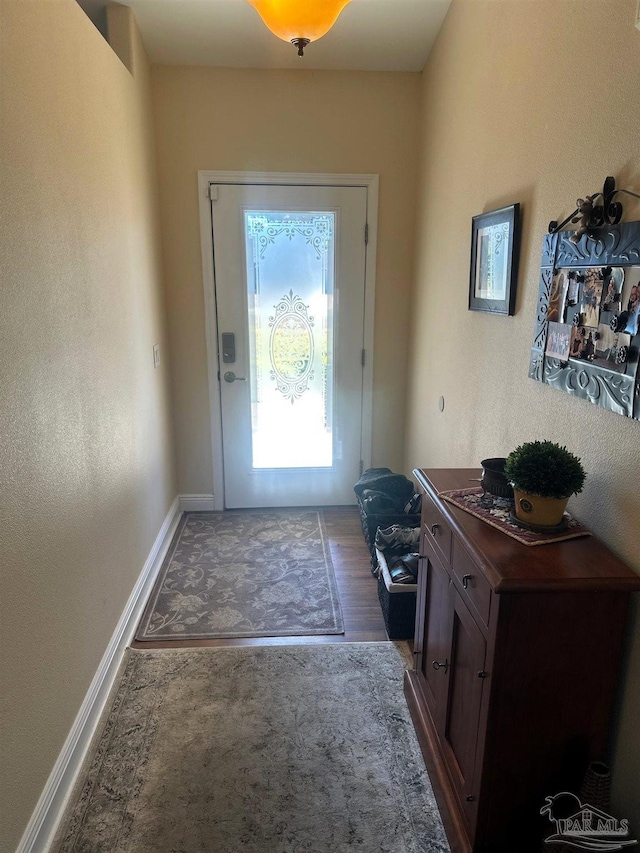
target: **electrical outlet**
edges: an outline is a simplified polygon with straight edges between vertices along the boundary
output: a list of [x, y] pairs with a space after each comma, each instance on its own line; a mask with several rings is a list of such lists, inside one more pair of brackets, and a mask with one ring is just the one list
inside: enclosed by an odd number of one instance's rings
[[158, 368], [160, 364], [160, 345], [156, 343], [153, 347], [153, 359], [154, 369]]

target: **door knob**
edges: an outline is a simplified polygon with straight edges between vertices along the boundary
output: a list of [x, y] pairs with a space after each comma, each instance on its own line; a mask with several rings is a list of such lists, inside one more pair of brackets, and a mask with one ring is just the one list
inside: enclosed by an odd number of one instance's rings
[[445, 673], [446, 673], [449, 667], [449, 663], [447, 659], [445, 659], [445, 663], [441, 663], [435, 660], [431, 662], [433, 667], [436, 670], [444, 669]]
[[237, 377], [233, 371], [228, 371], [224, 373], [224, 380], [228, 383], [232, 383], [236, 381], [246, 381], [246, 377]]

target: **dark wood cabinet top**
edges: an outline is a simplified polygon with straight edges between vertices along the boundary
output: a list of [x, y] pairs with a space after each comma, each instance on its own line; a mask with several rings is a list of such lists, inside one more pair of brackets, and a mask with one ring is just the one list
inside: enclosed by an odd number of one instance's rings
[[640, 591], [640, 577], [593, 535], [534, 547], [524, 545], [466, 512], [438, 498], [440, 492], [471, 487], [470, 480], [478, 479], [482, 473], [480, 469], [415, 469], [413, 473], [424, 492], [433, 498], [453, 531], [479, 567], [495, 592], [500, 593], [516, 592], [583, 591], [603, 590], [626, 592]]

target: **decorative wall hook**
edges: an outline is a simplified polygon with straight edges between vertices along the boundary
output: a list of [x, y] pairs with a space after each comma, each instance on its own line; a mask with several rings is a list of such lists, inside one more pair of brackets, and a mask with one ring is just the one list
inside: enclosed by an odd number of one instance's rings
[[[621, 202], [613, 199], [617, 194], [622, 193], [640, 200], [640, 195], [631, 191], [615, 187], [615, 177], [610, 176], [605, 179], [603, 190], [576, 201], [577, 207], [563, 222], [551, 221], [549, 225], [549, 233], [554, 234], [561, 230], [569, 223], [579, 223], [577, 231], [568, 238], [574, 243], [578, 243], [584, 234], [606, 225], [614, 225], [620, 222], [623, 211]], [[602, 200], [600, 204], [595, 203], [600, 199]]]

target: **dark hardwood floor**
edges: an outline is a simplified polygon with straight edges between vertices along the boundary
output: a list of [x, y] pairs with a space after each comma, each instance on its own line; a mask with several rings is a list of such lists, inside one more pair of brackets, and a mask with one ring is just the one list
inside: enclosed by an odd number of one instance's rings
[[359, 512], [356, 507], [322, 508], [325, 522], [331, 556], [333, 562], [344, 620], [345, 633], [341, 635], [195, 640], [168, 640], [149, 642], [133, 641], [132, 648], [148, 648], [219, 647], [246, 645], [278, 645], [308, 643], [360, 642], [383, 641], [388, 639], [377, 595], [377, 583], [370, 570], [370, 556], [362, 535]]

